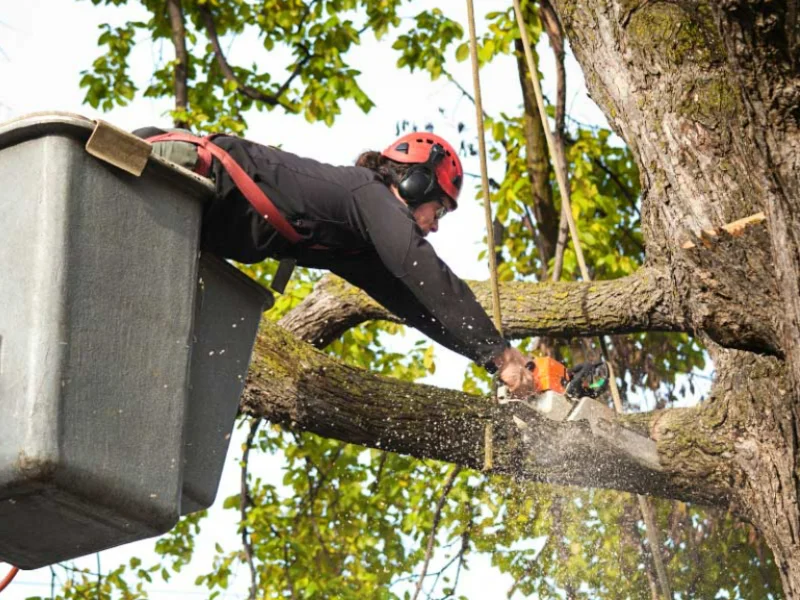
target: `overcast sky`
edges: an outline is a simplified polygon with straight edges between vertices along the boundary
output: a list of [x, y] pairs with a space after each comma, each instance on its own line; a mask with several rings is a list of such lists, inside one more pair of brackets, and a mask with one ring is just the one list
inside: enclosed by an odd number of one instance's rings
[[[87, 69], [101, 52], [96, 43], [99, 23], [118, 25], [147, 17], [141, 7], [96, 7], [88, 0], [0, 0], [0, 122], [36, 111], [67, 111], [104, 119], [128, 130], [148, 124], [169, 125], [164, 113], [173, 103], [137, 97], [130, 106], [101, 114], [82, 104], [83, 91], [79, 88], [80, 70]], [[397, 120], [406, 119], [421, 127], [430, 122], [436, 123], [436, 132], [457, 141], [456, 126], [462, 121], [474, 132], [475, 110], [471, 102], [443, 78], [433, 83], [427, 74], [393, 70], [397, 52], [391, 49], [391, 40], [376, 41], [369, 37], [350, 55], [351, 64], [362, 71], [361, 85], [377, 105], [368, 115], [349, 103], [343, 106], [343, 114], [333, 127], [308, 123], [300, 116], [287, 116], [278, 112], [250, 114], [247, 137], [261, 142], [280, 144], [287, 150], [335, 164], [349, 164], [364, 149], [382, 149], [393, 139]], [[439, 232], [430, 238], [442, 258], [463, 278], [487, 279], [487, 265], [476, 261], [485, 229], [482, 204], [475, 196], [476, 191], [466, 187], [458, 211], [444, 219]], [[518, 113], [521, 97], [514, 61], [507, 59], [482, 71], [484, 107], [489, 114]], [[510, 588], [510, 578], [492, 574], [485, 564], [462, 575], [460, 590], [474, 598], [506, 597], [503, 590]], [[605, 122], [597, 107], [587, 98], [579, 70], [571, 59], [568, 74], [568, 107], [573, 118], [595, 124]], [[174, 56], [170, 44], [155, 47], [144, 39], [131, 56], [133, 78], [141, 88], [146, 87], [154, 63], [161, 53], [168, 61]], [[49, 595], [50, 571], [22, 572], [3, 596], [3, 600], [18, 600], [32, 595]], [[437, 348], [437, 374], [427, 380], [439, 386], [460, 387], [467, 361], [442, 348]], [[205, 591], [191, 588], [197, 571], [170, 584], [156, 583], [152, 597], [204, 597]], [[238, 40], [229, 45], [228, 58], [233, 64], [248, 65], [254, 60], [265, 61], [264, 50], [251, 40]], [[153, 542], [149, 540], [101, 554], [103, 568], [113, 568], [129, 556], [151, 553]], [[215, 530], [228, 533], [228, 550], [238, 545], [233, 519], [215, 507]], [[448, 66], [464, 89], [472, 90], [469, 62]], [[481, 15], [493, 10], [506, 10], [510, 1], [476, 0], [476, 14]], [[220, 500], [236, 489], [235, 457], [228, 456], [233, 469], [226, 471]], [[552, 96], [552, 54], [544, 47], [545, 94]], [[461, 22], [467, 32], [465, 3], [447, 2], [451, 17]], [[199, 569], [207, 565], [213, 552], [209, 534], [200, 550]], [[226, 598], [238, 597], [246, 592], [247, 577], [243, 572]], [[419, 338], [412, 331], [396, 345], [401, 349]], [[427, 4], [421, 1], [403, 11], [406, 16], [414, 15]], [[466, 171], [479, 174], [478, 160], [465, 160]], [[279, 474], [279, 465], [259, 464], [259, 471]], [[501, 179], [503, 165], [497, 164], [489, 172]], [[85, 564], [94, 569], [96, 562], [93, 556]]]

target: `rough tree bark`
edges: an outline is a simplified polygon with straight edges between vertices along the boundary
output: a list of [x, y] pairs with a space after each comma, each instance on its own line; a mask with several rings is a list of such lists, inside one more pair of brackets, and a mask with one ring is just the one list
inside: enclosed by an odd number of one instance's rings
[[[355, 443], [478, 467], [483, 457], [483, 423], [493, 419], [498, 435], [495, 444], [495, 470], [540, 481], [613, 488], [728, 507], [759, 528], [775, 556], [787, 598], [800, 598], [800, 152], [800, 54], [797, 0], [552, 0], [576, 56], [584, 69], [588, 87], [614, 128], [630, 146], [640, 167], [642, 188], [642, 227], [647, 249], [647, 264], [637, 274], [619, 281], [588, 284], [506, 284], [502, 294], [508, 335], [585, 335], [660, 330], [685, 331], [700, 337], [712, 353], [718, 373], [708, 401], [693, 409], [670, 410], [625, 417], [626, 424], [648, 434], [658, 442], [660, 469], [650, 469], [594, 437], [584, 425], [536, 422], [534, 451], [523, 447], [506, 411], [480, 399], [451, 391], [383, 379], [330, 360], [290, 333], [321, 345], [362, 320], [387, 317], [384, 311], [334, 279], [329, 279], [280, 326], [264, 323], [244, 400], [244, 409], [278, 422]], [[763, 210], [768, 220], [735, 237], [720, 230], [722, 225]]]
[[[687, 2], [592, 0], [555, 0], [576, 56], [584, 68], [589, 89], [618, 133], [630, 144], [639, 164], [643, 186], [643, 223], [649, 265], [665, 265], [672, 277], [672, 293], [695, 332], [722, 347], [715, 350], [718, 379], [710, 409], [724, 411], [726, 422], [734, 427], [732, 463], [735, 475], [730, 500], [735, 509], [758, 526], [774, 553], [787, 597], [800, 598], [800, 514], [798, 510], [800, 366], [800, 81], [796, 0], [726, 0], [719, 2]], [[772, 343], [759, 351], [776, 355], [780, 360], [727, 350], [734, 344], [707, 320], [728, 317], [736, 323], [742, 311], [750, 312]], [[724, 240], [687, 250], [681, 246], [685, 239], [761, 210], [768, 215], [768, 235], [763, 239]], [[762, 395], [755, 384], [768, 372], [777, 394]]]

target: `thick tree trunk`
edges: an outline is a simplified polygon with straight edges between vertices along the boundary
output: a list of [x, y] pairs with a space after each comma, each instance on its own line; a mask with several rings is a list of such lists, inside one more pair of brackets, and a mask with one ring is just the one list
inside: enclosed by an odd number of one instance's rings
[[[786, 597], [800, 598], [799, 424], [800, 382], [800, 79], [796, 0], [726, 0], [719, 2], [673, 2], [645, 0], [556, 0], [556, 5], [591, 92], [615, 128], [632, 148], [641, 169], [643, 224], [650, 265], [662, 265], [672, 274], [670, 293], [690, 327], [712, 343], [731, 348], [737, 324], [747, 323], [758, 339], [772, 339], [760, 349], [779, 358], [721, 350], [715, 356], [719, 380], [708, 411], [718, 413], [731, 431], [733, 469], [730, 502], [757, 525], [770, 545], [782, 575]], [[767, 228], [738, 239], [700, 234], [762, 210], [767, 215]], [[696, 240], [694, 248], [684, 249], [685, 241]], [[718, 327], [727, 318], [729, 327]]]
[[800, 598], [800, 510], [798, 505], [797, 436], [797, 399], [793, 396], [785, 362], [742, 352], [722, 351], [715, 354], [715, 361], [719, 370], [719, 388], [725, 391], [721, 403], [727, 411], [726, 417], [734, 427], [734, 459], [738, 475], [734, 479], [731, 499], [735, 510], [757, 526], [772, 550], [783, 581], [785, 595], [789, 598]]
[[726, 0], [714, 6], [714, 13], [725, 48], [728, 67], [740, 89], [743, 112], [741, 120], [744, 124], [742, 132], [746, 143], [758, 152], [750, 155], [752, 168], [760, 168], [765, 180], [765, 208], [769, 217], [773, 264], [783, 305], [783, 318], [780, 324], [780, 337], [792, 372], [796, 393], [800, 393], [800, 33], [797, 0], [778, 1]]

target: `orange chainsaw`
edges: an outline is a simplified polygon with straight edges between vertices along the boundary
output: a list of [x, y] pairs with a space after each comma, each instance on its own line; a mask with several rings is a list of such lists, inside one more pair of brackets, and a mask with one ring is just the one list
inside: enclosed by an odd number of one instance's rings
[[655, 441], [619, 425], [615, 411], [606, 404], [597, 400], [608, 388], [608, 367], [602, 361], [583, 363], [569, 369], [559, 362], [549, 357], [539, 357], [527, 364], [533, 375], [535, 393], [526, 399], [509, 398], [507, 388], [501, 386], [498, 390], [498, 398], [501, 404], [510, 404], [514, 413], [513, 418], [524, 439], [531, 431], [531, 427], [525, 419], [525, 409], [531, 409], [550, 420], [561, 422], [587, 421], [593, 434], [604, 439], [650, 469], [661, 470]]
[[597, 398], [608, 389], [608, 368], [602, 361], [582, 363], [568, 370], [562, 363], [549, 357], [540, 357], [532, 360], [527, 366], [532, 371], [536, 393], [551, 391], [573, 398], [580, 398], [584, 397]]

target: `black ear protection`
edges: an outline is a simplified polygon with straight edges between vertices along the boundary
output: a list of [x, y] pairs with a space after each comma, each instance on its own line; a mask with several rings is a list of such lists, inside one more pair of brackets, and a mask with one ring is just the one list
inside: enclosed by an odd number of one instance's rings
[[411, 166], [398, 184], [398, 190], [401, 197], [411, 205], [424, 203], [428, 197], [438, 186], [435, 170], [437, 165], [445, 158], [446, 152], [440, 144], [434, 143], [431, 147], [428, 158], [425, 163], [419, 163]]

